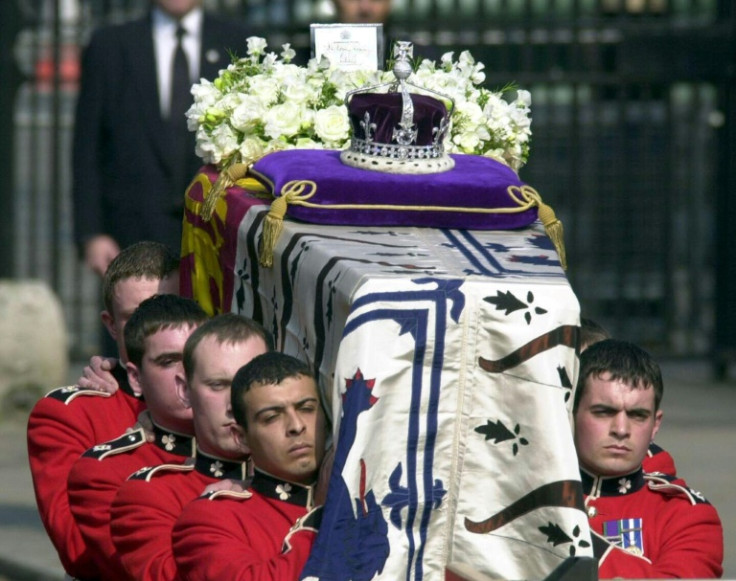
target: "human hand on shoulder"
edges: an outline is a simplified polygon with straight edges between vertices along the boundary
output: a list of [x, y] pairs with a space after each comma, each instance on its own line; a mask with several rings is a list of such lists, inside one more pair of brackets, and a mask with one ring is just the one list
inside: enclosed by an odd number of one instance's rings
[[92, 389], [108, 393], [113, 394], [118, 390], [119, 385], [111, 370], [118, 365], [118, 359], [98, 356], [91, 357], [89, 365], [85, 366], [82, 375], [77, 382], [79, 386], [86, 389]]

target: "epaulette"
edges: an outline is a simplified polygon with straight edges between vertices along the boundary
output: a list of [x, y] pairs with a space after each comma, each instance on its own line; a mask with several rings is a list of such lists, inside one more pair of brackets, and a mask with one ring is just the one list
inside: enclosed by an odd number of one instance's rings
[[213, 500], [227, 498], [242, 500], [246, 500], [252, 497], [253, 495], [250, 491], [246, 490], [240, 491], [240, 492], [232, 490], [217, 490], [215, 491], [209, 491], [201, 495], [197, 500]]
[[87, 396], [110, 397], [112, 394], [105, 392], [92, 389], [88, 389], [82, 388], [76, 385], [69, 385], [71, 386], [60, 387], [55, 389], [48, 393], [45, 397], [57, 400], [67, 405], [79, 396]]
[[84, 452], [82, 457], [93, 458], [102, 460], [109, 456], [116, 455], [131, 450], [135, 449], [146, 443], [146, 438], [143, 428], [122, 435], [115, 439], [102, 443], [96, 445]]
[[648, 473], [644, 477], [650, 490], [674, 495], [676, 494], [683, 495], [689, 500], [692, 505], [703, 504], [710, 504], [708, 500], [704, 497], [702, 493], [689, 487], [678, 477], [662, 473]]
[[164, 473], [193, 471], [194, 467], [194, 464], [159, 464], [161, 465], [143, 467], [129, 476], [127, 480], [141, 480], [149, 482], [156, 475], [160, 475]]

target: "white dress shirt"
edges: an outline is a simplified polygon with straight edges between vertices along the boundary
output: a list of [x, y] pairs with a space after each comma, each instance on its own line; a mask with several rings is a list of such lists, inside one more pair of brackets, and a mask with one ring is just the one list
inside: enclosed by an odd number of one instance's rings
[[172, 67], [174, 52], [177, 44], [176, 31], [179, 24], [186, 30], [182, 43], [183, 48], [186, 53], [192, 82], [197, 81], [199, 76], [200, 59], [202, 36], [203, 10], [199, 7], [192, 10], [179, 21], [157, 8], [153, 8], [153, 40], [157, 74], [160, 110], [164, 119], [168, 118], [169, 114], [172, 77]]

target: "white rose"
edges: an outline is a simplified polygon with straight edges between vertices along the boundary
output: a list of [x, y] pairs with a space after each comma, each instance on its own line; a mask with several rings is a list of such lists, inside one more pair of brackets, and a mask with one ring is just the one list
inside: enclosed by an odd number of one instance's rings
[[314, 120], [314, 127], [316, 135], [324, 142], [337, 144], [345, 141], [348, 137], [350, 127], [347, 114], [347, 110], [345, 106], [333, 105], [316, 112]]
[[249, 95], [245, 95], [241, 97], [241, 102], [233, 111], [230, 120], [233, 127], [238, 130], [246, 133], [250, 131], [259, 123], [265, 112], [265, 108], [261, 102], [256, 96]]
[[286, 101], [302, 104], [314, 101], [317, 97], [317, 93], [311, 85], [300, 79], [295, 79], [281, 87], [282, 94]]
[[252, 138], [246, 138], [240, 146], [239, 150], [243, 163], [249, 164], [253, 163], [262, 157], [263, 157], [264, 153], [263, 145], [260, 139], [250, 137]]
[[291, 137], [299, 132], [301, 125], [301, 114], [299, 106], [288, 101], [287, 103], [276, 105], [267, 111], [264, 117], [265, 127], [265, 134], [272, 139], [276, 140], [282, 137]]
[[250, 81], [249, 92], [252, 95], [256, 95], [263, 104], [268, 106], [276, 102], [278, 98], [280, 88], [279, 83], [276, 79], [260, 74], [252, 77]]
[[459, 127], [457, 128], [466, 128], [470, 127], [474, 128], [483, 123], [485, 119], [483, 111], [477, 103], [469, 101], [462, 101], [457, 103], [454, 116], [457, 120]]

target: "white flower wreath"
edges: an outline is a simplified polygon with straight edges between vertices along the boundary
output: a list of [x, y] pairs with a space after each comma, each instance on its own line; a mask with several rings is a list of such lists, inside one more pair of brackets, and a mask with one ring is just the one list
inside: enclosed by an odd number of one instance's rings
[[[346, 92], [364, 86], [390, 82], [394, 79], [389, 67], [388, 71], [344, 71], [331, 66], [327, 59], [309, 61], [305, 68], [290, 63], [295, 53], [286, 43], [280, 56], [268, 52], [265, 39], [251, 36], [247, 41], [247, 57], [234, 59], [213, 83], [204, 79], [191, 89], [195, 101], [187, 113], [189, 131], [196, 131], [196, 151], [205, 163], [212, 163], [222, 170], [236, 163], [252, 164], [267, 153], [287, 149], [344, 149], [349, 144], [350, 126], [344, 100]], [[444, 54], [439, 63], [426, 59], [418, 63], [410, 79], [413, 84], [447, 95], [455, 100], [446, 152], [483, 155], [502, 160], [515, 170], [523, 166], [529, 156], [531, 131], [530, 92], [516, 88], [515, 100], [504, 98], [516, 87], [509, 85], [496, 92], [480, 86], [485, 80], [484, 63], [476, 62], [468, 51], [463, 51], [455, 62], [452, 51]]]

